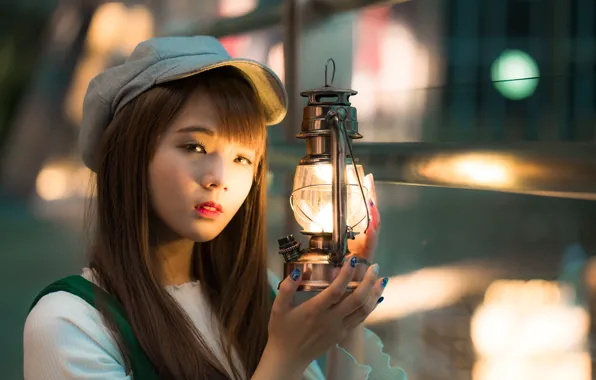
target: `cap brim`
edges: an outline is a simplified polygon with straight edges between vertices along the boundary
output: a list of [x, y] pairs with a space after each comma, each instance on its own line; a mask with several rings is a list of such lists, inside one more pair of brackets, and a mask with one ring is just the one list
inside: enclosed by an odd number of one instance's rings
[[280, 123], [284, 118], [287, 112], [287, 105], [288, 101], [286, 92], [282, 82], [274, 72], [264, 65], [256, 61], [244, 59], [232, 59], [221, 61], [205, 65], [206, 56], [198, 55], [200, 56], [190, 56], [178, 58], [180, 62], [172, 69], [156, 81], [156, 84], [168, 82], [184, 78], [220, 67], [229, 66], [234, 67], [240, 70], [252, 84], [264, 108], [265, 116], [267, 125], [274, 125]]

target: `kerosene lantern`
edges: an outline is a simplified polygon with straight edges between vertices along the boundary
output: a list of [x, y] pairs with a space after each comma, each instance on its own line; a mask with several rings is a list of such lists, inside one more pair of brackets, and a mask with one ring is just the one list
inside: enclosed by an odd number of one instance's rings
[[[306, 156], [301, 159], [296, 170], [290, 204], [299, 225], [304, 229], [300, 233], [309, 238], [308, 248], [301, 249], [301, 244], [291, 235], [279, 239], [279, 253], [284, 259], [284, 277], [288, 276], [296, 267], [303, 272], [303, 281], [298, 290], [297, 302], [302, 302], [327, 288], [335, 278], [344, 261], [353, 256], [358, 259], [354, 277], [348, 287], [348, 292], [353, 291], [358, 285], [370, 264], [366, 259], [348, 251], [348, 239], [354, 239], [357, 234], [365, 232], [370, 220], [366, 200], [369, 189], [363, 185], [364, 171], [352, 154], [352, 140], [363, 138], [358, 132], [357, 111], [350, 103], [349, 97], [358, 93], [354, 90], [337, 88], [332, 86], [336, 63], [330, 58], [325, 66], [325, 83], [324, 87], [302, 92], [301, 96], [309, 98], [303, 113], [301, 132], [296, 137], [306, 141]], [[332, 82], [327, 81], [328, 63], [332, 64]]]

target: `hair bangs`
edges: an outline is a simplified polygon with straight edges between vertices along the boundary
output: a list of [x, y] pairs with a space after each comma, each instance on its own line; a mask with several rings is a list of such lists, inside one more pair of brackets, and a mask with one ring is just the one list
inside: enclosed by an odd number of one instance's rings
[[[266, 128], [264, 110], [263, 106], [254, 88], [248, 79], [239, 80], [240, 71], [231, 67], [214, 69], [224, 75], [204, 75], [205, 82], [203, 89], [207, 91], [219, 116], [218, 125], [218, 135], [232, 142], [255, 150], [259, 159], [264, 152], [266, 144]], [[226, 70], [235, 70], [238, 76], [225, 75]]]

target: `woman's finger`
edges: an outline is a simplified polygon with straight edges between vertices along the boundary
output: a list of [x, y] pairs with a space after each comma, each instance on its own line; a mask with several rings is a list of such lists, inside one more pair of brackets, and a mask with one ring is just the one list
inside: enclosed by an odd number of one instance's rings
[[344, 319], [344, 327], [350, 329], [348, 328], [353, 328], [363, 323], [366, 318], [372, 313], [377, 306], [379, 304], [383, 301], [384, 297], [381, 296], [386, 285], [388, 280], [387, 278], [383, 278], [378, 280], [371, 292], [371, 297], [369, 298], [367, 303], [360, 308], [356, 310], [345, 318]]
[[361, 254], [367, 257], [372, 257], [378, 245], [378, 232], [372, 225], [366, 232], [366, 236], [364, 242], [363, 248]]
[[374, 176], [371, 172], [370, 175], [369, 173], [370, 177], [371, 188], [370, 186], [371, 191], [371, 195], [370, 197], [374, 202], [375, 203], [377, 202], [377, 198], [376, 187], [374, 180]]
[[379, 269], [378, 264], [373, 264], [368, 269], [361, 282], [356, 289], [339, 304], [335, 308], [334, 312], [338, 318], [344, 318], [371, 302], [370, 298], [374, 296], [372, 291], [378, 278], [378, 271]]
[[319, 310], [326, 310], [341, 300], [345, 293], [348, 285], [353, 277], [354, 269], [358, 262], [357, 257], [351, 257], [345, 261], [339, 273], [333, 282], [323, 291], [311, 300]]
[[371, 219], [371, 227], [378, 231], [380, 229], [381, 223], [381, 218], [379, 210], [376, 203], [371, 199], [369, 202], [369, 212]]
[[290, 275], [281, 282], [279, 286], [279, 291], [272, 306], [272, 312], [283, 312], [288, 310], [293, 307], [293, 300], [296, 293], [297, 289], [300, 284], [302, 280], [302, 274], [299, 268], [295, 268]]
[[378, 210], [377, 204], [377, 200], [373, 174], [369, 173], [365, 178], [365, 185], [369, 190], [367, 196], [366, 205], [368, 212], [369, 221], [367, 225], [367, 231], [371, 229], [378, 229], [380, 226], [380, 214]]

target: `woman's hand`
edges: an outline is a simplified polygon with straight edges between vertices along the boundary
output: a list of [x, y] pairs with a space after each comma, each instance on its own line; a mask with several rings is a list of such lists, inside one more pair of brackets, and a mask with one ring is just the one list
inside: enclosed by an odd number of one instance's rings
[[366, 258], [369, 262], [373, 262], [374, 256], [378, 243], [378, 239], [381, 223], [380, 214], [377, 205], [377, 198], [373, 174], [368, 174], [364, 179], [364, 183], [363, 185], [369, 189], [367, 203], [370, 218], [369, 226], [365, 234], [363, 233], [357, 235], [354, 240], [348, 240], [348, 248], [350, 252], [359, 256]]
[[293, 299], [303, 275], [297, 270], [280, 284], [279, 292], [273, 305], [269, 325], [269, 338], [263, 358], [272, 358], [280, 368], [286, 368], [288, 376], [286, 379], [299, 378], [310, 362], [322, 355], [330, 348], [342, 340], [354, 327], [358, 325], [374, 310], [383, 291], [385, 279], [378, 279], [378, 266], [374, 265], [369, 268], [359, 286], [351, 293], [345, 293], [354, 273], [356, 261], [350, 259], [345, 262], [337, 277], [329, 287], [311, 299], [297, 306], [293, 306]]

